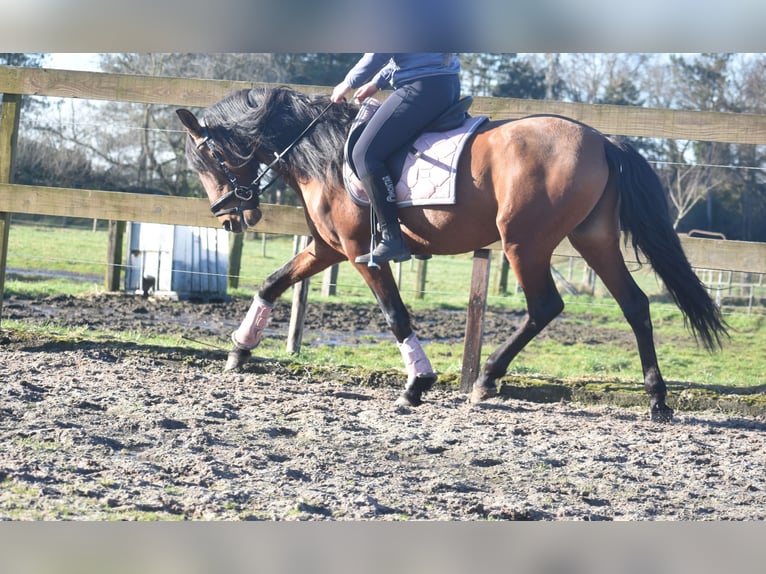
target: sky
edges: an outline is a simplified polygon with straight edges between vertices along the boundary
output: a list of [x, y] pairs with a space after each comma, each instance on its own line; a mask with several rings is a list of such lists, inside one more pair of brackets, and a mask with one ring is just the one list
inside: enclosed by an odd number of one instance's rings
[[50, 53], [46, 55], [44, 67], [54, 69], [61, 69], [81, 71], [99, 71], [98, 62], [99, 53]]

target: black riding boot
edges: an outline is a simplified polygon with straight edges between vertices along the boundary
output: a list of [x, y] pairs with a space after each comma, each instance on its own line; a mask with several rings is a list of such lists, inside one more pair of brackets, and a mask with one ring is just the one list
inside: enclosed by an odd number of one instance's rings
[[411, 255], [403, 239], [398, 219], [398, 213], [393, 182], [388, 174], [380, 175], [372, 174], [360, 180], [369, 197], [372, 209], [377, 217], [381, 235], [381, 239], [372, 252], [355, 258], [357, 263], [365, 263], [371, 266], [389, 261], [401, 262], [410, 259]]

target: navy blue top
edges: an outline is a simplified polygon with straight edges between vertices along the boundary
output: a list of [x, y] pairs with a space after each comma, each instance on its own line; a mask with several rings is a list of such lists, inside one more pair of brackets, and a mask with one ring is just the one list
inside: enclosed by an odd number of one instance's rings
[[428, 76], [444, 74], [458, 74], [460, 70], [460, 62], [456, 55], [451, 53], [365, 53], [345, 77], [345, 83], [352, 88], [357, 88], [373, 79], [378, 88], [391, 87], [395, 89], [412, 80]]

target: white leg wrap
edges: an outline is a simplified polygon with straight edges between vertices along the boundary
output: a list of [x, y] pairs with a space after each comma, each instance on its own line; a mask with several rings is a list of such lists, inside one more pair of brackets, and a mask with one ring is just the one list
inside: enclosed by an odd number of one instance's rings
[[244, 319], [238, 329], [232, 333], [232, 340], [235, 345], [243, 349], [248, 350], [255, 348], [260, 342], [262, 337], [263, 331], [268, 321], [273, 305], [263, 300], [256, 295]]
[[412, 378], [422, 374], [433, 374], [433, 369], [430, 361], [426, 356], [416, 335], [413, 333], [398, 345], [407, 370], [408, 376]]

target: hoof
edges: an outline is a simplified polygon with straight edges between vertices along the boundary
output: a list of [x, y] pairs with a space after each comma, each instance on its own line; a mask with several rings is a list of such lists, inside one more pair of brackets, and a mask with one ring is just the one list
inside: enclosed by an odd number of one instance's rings
[[395, 402], [396, 406], [409, 406], [416, 407], [422, 405], [422, 395], [432, 388], [437, 379], [436, 373], [427, 373], [418, 375], [409, 379], [405, 389]]
[[228, 355], [226, 364], [223, 371], [232, 371], [241, 368], [251, 356], [251, 352], [248, 350], [235, 349], [230, 351]]
[[673, 409], [664, 404], [656, 404], [651, 406], [651, 421], [659, 423], [668, 423], [672, 421], [674, 411]]
[[490, 398], [497, 396], [497, 389], [494, 387], [488, 387], [484, 386], [474, 385], [473, 390], [470, 397], [470, 402], [474, 404], [480, 403]]
[[411, 398], [407, 396], [406, 391], [398, 397], [394, 403], [396, 407], [416, 407], [422, 404], [422, 400], [418, 399]]

